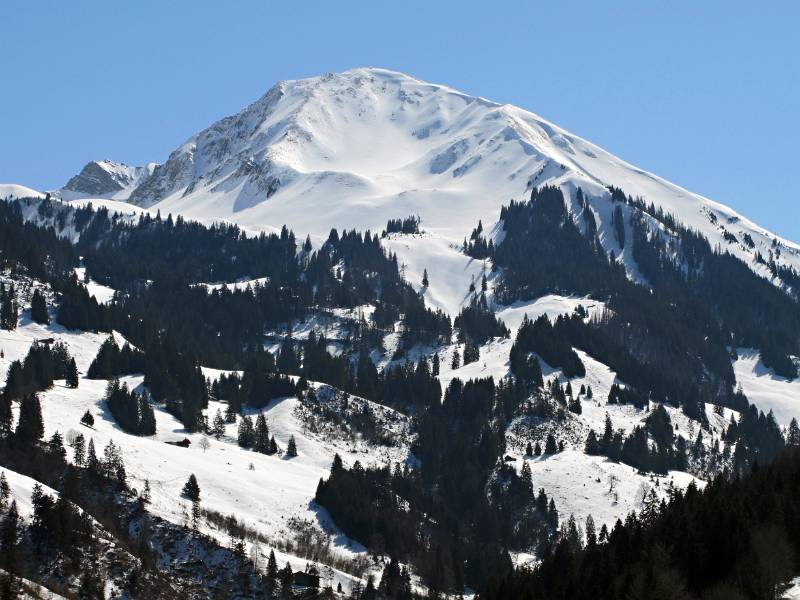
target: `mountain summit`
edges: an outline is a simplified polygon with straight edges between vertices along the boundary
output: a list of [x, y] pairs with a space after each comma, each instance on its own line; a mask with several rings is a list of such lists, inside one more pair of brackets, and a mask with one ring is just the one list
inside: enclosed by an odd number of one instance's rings
[[[321, 238], [333, 227], [381, 230], [389, 219], [411, 214], [420, 214], [427, 230], [456, 244], [481, 220], [488, 225], [497, 221], [502, 203], [529, 195], [531, 188], [553, 183], [573, 196], [579, 186], [589, 197], [609, 197], [608, 186], [616, 186], [674, 215], [679, 221], [702, 232], [714, 244], [728, 245], [733, 253], [752, 264], [757, 251], [766, 255], [776, 239], [784, 249], [783, 260], [800, 269], [800, 248], [767, 232], [727, 207], [697, 195], [634, 166], [530, 112], [511, 105], [503, 105], [386, 69], [361, 68], [306, 79], [282, 81], [238, 114], [221, 119], [179, 146], [164, 164], [137, 170], [105, 161], [90, 164], [64, 187], [68, 198], [109, 196], [156, 209], [206, 221], [226, 219], [253, 230], [272, 230], [286, 223], [299, 233]], [[601, 235], [610, 224], [611, 210], [602, 204], [597, 206]]]

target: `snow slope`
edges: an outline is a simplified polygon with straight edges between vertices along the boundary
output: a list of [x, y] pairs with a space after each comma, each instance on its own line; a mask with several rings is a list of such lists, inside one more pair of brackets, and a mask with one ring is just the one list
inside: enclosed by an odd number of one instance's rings
[[758, 409], [766, 413], [772, 410], [778, 423], [786, 427], [793, 418], [800, 418], [800, 379], [789, 380], [776, 374], [762, 363], [757, 350], [746, 348], [738, 348], [738, 359], [733, 362], [733, 366], [736, 380], [740, 384], [749, 401], [756, 405]]
[[[282, 451], [278, 455], [268, 456], [240, 448], [236, 442], [237, 424], [229, 424], [220, 441], [208, 436], [209, 448], [202, 450], [202, 435], [187, 433], [180, 422], [162, 408], [156, 407], [157, 433], [151, 437], [139, 437], [126, 434], [115, 423], [103, 401], [107, 380], [88, 380], [83, 375], [106, 335], [62, 330], [59, 326], [42, 326], [24, 321], [15, 331], [0, 331], [0, 345], [5, 356], [0, 361], [0, 371], [5, 372], [11, 360], [23, 357], [36, 338], [52, 337], [65, 342], [76, 359], [81, 375], [78, 389], [67, 388], [63, 381], [57, 381], [53, 388], [40, 394], [46, 439], [57, 430], [67, 437], [77, 431], [94, 440], [98, 453], [112, 440], [121, 449], [131, 484], [141, 491], [145, 480], [149, 480], [152, 498], [150, 510], [175, 523], [184, 523], [192, 508], [181, 495], [181, 489], [190, 473], [194, 473], [200, 483], [202, 507], [226, 515], [232, 515], [274, 543], [260, 548], [266, 555], [271, 548], [293, 542], [301, 527], [307, 526], [323, 535], [330, 535], [333, 553], [346, 560], [363, 556], [363, 548], [340, 534], [325, 510], [314, 506], [313, 499], [319, 479], [327, 476], [335, 454], [339, 453], [345, 463], [381, 464], [405, 461], [408, 455], [407, 442], [394, 447], [375, 446], [363, 440], [329, 437], [307, 428], [297, 398], [277, 398], [263, 410], [270, 429]], [[23, 515], [28, 515], [33, 480], [7, 471], [14, 496]], [[385, 415], [404, 441], [409, 442], [406, 419], [388, 408], [371, 405], [375, 412]], [[325, 567], [325, 572], [334, 585], [341, 581], [347, 590], [355, 580], [352, 575]], [[288, 560], [300, 571], [307, 562], [284, 551], [277, 554], [282, 566]], [[295, 437], [299, 455], [290, 459], [283, 454], [291, 435]], [[228, 535], [205, 523], [203, 529], [226, 545], [229, 541]], [[132, 389], [142, 386], [143, 376], [128, 376], [120, 379]], [[96, 418], [92, 429], [80, 424], [81, 417], [88, 408]], [[212, 401], [206, 413], [210, 421], [218, 409], [225, 413], [226, 404]], [[188, 437], [192, 442], [189, 449], [167, 444]], [[217, 377], [220, 371], [206, 368], [206, 376]], [[352, 396], [352, 401], [365, 402]]]
[[4, 474], [10, 489], [10, 497], [9, 502], [16, 501], [18, 513], [24, 520], [29, 520], [33, 514], [33, 506], [31, 500], [33, 490], [37, 483], [41, 486], [43, 492], [48, 495], [57, 499], [60, 493], [45, 485], [40, 483], [36, 480], [6, 468], [0, 468], [0, 473]]
[[42, 198], [46, 195], [26, 186], [15, 184], [0, 184], [0, 199], [7, 200], [18, 198], [25, 198], [29, 197], [38, 198]]

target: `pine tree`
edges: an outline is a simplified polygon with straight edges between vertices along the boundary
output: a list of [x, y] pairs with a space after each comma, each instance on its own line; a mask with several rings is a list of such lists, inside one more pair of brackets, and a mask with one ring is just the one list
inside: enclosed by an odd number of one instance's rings
[[786, 444], [790, 446], [800, 446], [800, 428], [796, 418], [792, 418], [788, 430], [786, 438]]
[[47, 447], [48, 451], [52, 456], [58, 457], [63, 461], [66, 457], [66, 451], [63, 444], [63, 439], [60, 433], [57, 431], [55, 431], [47, 443]]
[[193, 502], [198, 502], [200, 498], [200, 488], [196, 478], [194, 474], [190, 474], [190, 475], [182, 490], [182, 495], [187, 498]]
[[10, 498], [10, 488], [4, 471], [0, 471], [0, 512], [4, 511], [9, 498]]
[[23, 395], [26, 385], [25, 380], [25, 376], [22, 363], [18, 360], [14, 360], [9, 367], [7, 375], [5, 388], [3, 394], [8, 400], [17, 399]]
[[599, 445], [599, 449], [601, 453], [608, 453], [611, 446], [614, 433], [612, 423], [610, 417], [607, 412], [605, 416], [604, 432]]
[[624, 218], [621, 206], [617, 205], [612, 215], [612, 225], [614, 229], [615, 235], [621, 249], [625, 247], [625, 231]]
[[585, 531], [587, 547], [591, 548], [595, 546], [597, 542], [596, 526], [593, 518], [591, 514], [588, 514], [586, 520], [585, 527]]
[[143, 491], [141, 497], [142, 503], [146, 504], [150, 503], [151, 499], [151, 488], [149, 483], [149, 479], [145, 479]]
[[32, 394], [24, 397], [20, 404], [19, 417], [15, 434], [16, 438], [23, 444], [33, 444], [37, 442], [42, 438], [44, 431], [40, 402], [37, 394]]
[[74, 389], [78, 388], [79, 382], [79, 376], [77, 366], [75, 361], [73, 357], [70, 357], [67, 367], [66, 377], [65, 378], [67, 387]]
[[49, 316], [46, 301], [43, 293], [38, 288], [33, 292], [31, 307], [31, 317], [34, 322], [45, 325], [49, 324]]
[[551, 498], [548, 505], [547, 516], [548, 522], [552, 530], [555, 531], [558, 529], [559, 519], [558, 511], [557, 511], [554, 500]]
[[211, 434], [218, 440], [224, 435], [225, 431], [225, 422], [221, 413], [220, 409], [217, 409], [212, 423]]
[[464, 352], [464, 356], [463, 361], [465, 366], [468, 364], [478, 361], [480, 357], [480, 350], [478, 346], [471, 341], [468, 337], [465, 342]]
[[526, 446], [526, 456], [532, 456], [533, 454], [533, 450], [532, 446], [530, 442], [528, 442]]
[[270, 450], [270, 443], [269, 430], [263, 412], [259, 412], [256, 422], [254, 436], [253, 448], [259, 453], [268, 454]]
[[87, 450], [86, 467], [90, 474], [94, 476], [100, 475], [102, 470], [96, 452], [93, 438], [90, 438]]
[[12, 283], [7, 290], [4, 286], [0, 285], [0, 328], [8, 330], [16, 329], [18, 317], [18, 308], [16, 300], [16, 291]]
[[192, 517], [192, 529], [196, 531], [198, 527], [199, 522], [201, 514], [200, 509], [199, 495], [197, 499], [193, 499], [192, 504], [192, 509], [191, 513]]
[[291, 435], [288, 443], [286, 452], [287, 456], [292, 457], [297, 457], [297, 451], [295, 439], [293, 435]]
[[429, 286], [429, 282], [427, 269], [424, 269], [424, 271], [422, 281], [422, 285], [425, 289]]
[[[4, 519], [0, 520], [0, 566], [8, 572], [17, 571], [17, 549], [21, 532], [20, 521], [16, 500], [12, 500]], [[14, 594], [6, 596], [12, 598], [18, 597]]]
[[145, 394], [134, 394], [138, 399], [138, 404], [139, 420], [137, 433], [138, 435], [147, 436], [155, 435], [156, 431], [156, 421], [154, 411]]
[[94, 423], [94, 418], [90, 411], [87, 409], [81, 419], [80, 422], [85, 425], [89, 427], [93, 427]]
[[534, 455], [537, 456], [541, 456], [542, 452], [541, 444], [537, 441], [536, 440], [534, 447]]
[[249, 448], [253, 446], [254, 442], [254, 430], [251, 418], [249, 416], [245, 416], [240, 421], [238, 431], [238, 445], [244, 448]]
[[452, 359], [451, 364], [451, 369], [455, 370], [460, 368], [460, 356], [458, 347], [456, 346], [453, 351]]
[[0, 393], [0, 439], [10, 435], [12, 429], [13, 421], [12, 402], [10, 394]]
[[530, 466], [527, 461], [524, 461], [522, 467], [520, 476], [524, 486], [526, 493], [531, 496], [533, 495], [533, 489], [532, 474]]
[[551, 432], [547, 436], [545, 445], [544, 454], [551, 455], [557, 453], [558, 450], [555, 438]]
[[271, 549], [268, 560], [267, 573], [268, 577], [273, 580], [277, 578], [278, 572], [277, 562], [275, 557], [274, 550]]
[[600, 454], [600, 447], [597, 438], [596, 434], [593, 429], [590, 429], [585, 445], [585, 453], [591, 455], [595, 455]]
[[434, 377], [438, 377], [440, 373], [440, 360], [438, 352], [435, 352], [432, 361], [431, 375]]

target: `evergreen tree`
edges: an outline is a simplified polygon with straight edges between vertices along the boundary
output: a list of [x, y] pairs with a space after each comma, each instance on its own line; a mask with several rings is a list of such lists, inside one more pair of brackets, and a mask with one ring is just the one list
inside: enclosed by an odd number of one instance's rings
[[440, 372], [440, 360], [438, 352], [433, 354], [431, 373], [432, 377], [438, 377]]
[[[8, 510], [6, 511], [4, 519], [0, 520], [0, 565], [6, 572], [14, 572], [18, 570], [17, 556], [17, 552], [21, 531], [21, 525], [18, 511], [16, 501], [12, 500]], [[9, 595], [8, 598], [15, 598], [15, 595]]]
[[288, 443], [286, 452], [287, 456], [292, 457], [297, 457], [297, 451], [295, 439], [293, 435], [291, 435]]
[[63, 439], [60, 433], [56, 430], [47, 443], [47, 447], [48, 453], [62, 461], [66, 460], [66, 451], [63, 444]]
[[787, 446], [800, 446], [800, 428], [796, 418], [792, 418], [787, 432], [786, 441]]
[[78, 388], [79, 382], [79, 375], [76, 363], [74, 358], [70, 357], [65, 378], [67, 387], [75, 389]]
[[151, 488], [149, 483], [149, 479], [145, 479], [144, 485], [141, 497], [142, 503], [146, 505], [146, 504], [150, 503], [151, 499]]
[[524, 460], [520, 475], [524, 488], [526, 495], [530, 496], [532, 497], [534, 492], [532, 480], [532, 474], [530, 466], [527, 461]]
[[93, 427], [94, 423], [94, 418], [90, 411], [87, 409], [83, 415], [80, 421], [83, 424], [89, 427]]
[[154, 411], [146, 395], [144, 394], [137, 394], [138, 402], [139, 421], [137, 435], [148, 436], [155, 435], [156, 431], [156, 421]]
[[224, 435], [225, 431], [225, 422], [222, 416], [220, 409], [217, 409], [212, 423], [211, 434], [218, 440]]
[[43, 437], [44, 429], [39, 399], [36, 394], [31, 394], [23, 397], [20, 406], [19, 417], [15, 433], [15, 437], [21, 443], [25, 445], [33, 444], [39, 441]]
[[249, 416], [244, 416], [240, 421], [238, 429], [238, 445], [244, 448], [251, 448], [254, 443], [254, 430], [252, 421]]
[[460, 356], [458, 347], [456, 346], [453, 351], [452, 359], [451, 364], [451, 369], [455, 370], [456, 369], [460, 368]]
[[617, 205], [614, 210], [612, 216], [612, 223], [617, 241], [621, 249], [625, 247], [625, 228], [623, 212], [621, 206]]
[[79, 433], [75, 437], [72, 443], [73, 453], [73, 460], [76, 466], [80, 468], [84, 466], [86, 449], [85, 444], [85, 439], [83, 435]]
[[12, 402], [10, 394], [0, 393], [0, 438], [4, 438], [10, 435], [12, 429], [13, 421]]
[[4, 471], [0, 471], [0, 514], [4, 511], [10, 497], [10, 488]]
[[43, 293], [37, 288], [33, 293], [31, 305], [31, 317], [34, 322], [45, 325], [49, 324], [49, 316], [46, 301]]
[[200, 488], [196, 478], [194, 474], [190, 474], [190, 475], [182, 490], [182, 495], [193, 502], [198, 502], [200, 498]]
[[4, 285], [0, 285], [0, 328], [8, 330], [16, 329], [18, 317], [18, 307], [16, 299], [16, 292], [13, 282], [7, 290]]
[[534, 455], [537, 456], [541, 456], [542, 452], [541, 444], [537, 441], [536, 440], [534, 447]]
[[100, 462], [97, 457], [93, 438], [90, 438], [87, 449], [86, 468], [91, 476], [97, 476], [101, 474], [102, 470]]
[[427, 269], [424, 269], [423, 277], [422, 280], [422, 284], [423, 288], [427, 288], [429, 285], [429, 281], [428, 276]]
[[23, 395], [25, 388], [25, 377], [22, 364], [19, 360], [15, 360], [11, 364], [8, 369], [5, 388], [3, 394], [8, 400], [17, 399]]
[[271, 549], [268, 560], [267, 573], [268, 577], [273, 580], [277, 579], [278, 571], [277, 562], [275, 557], [274, 550]]
[[551, 432], [547, 436], [545, 445], [544, 454], [551, 455], [557, 453], [558, 450], [555, 438]]
[[532, 446], [530, 442], [528, 442], [526, 446], [526, 456], [532, 456], [533, 454], [533, 450]]
[[270, 450], [270, 443], [269, 430], [263, 412], [260, 412], [256, 420], [254, 435], [254, 442], [253, 446], [256, 451], [264, 454], [268, 454]]
[[468, 337], [465, 341], [464, 353], [464, 357], [463, 361], [465, 366], [468, 364], [479, 361], [480, 355], [480, 350], [478, 346], [471, 341]]
[[600, 454], [600, 446], [596, 434], [593, 429], [590, 429], [585, 445], [585, 453], [591, 455], [596, 455]]

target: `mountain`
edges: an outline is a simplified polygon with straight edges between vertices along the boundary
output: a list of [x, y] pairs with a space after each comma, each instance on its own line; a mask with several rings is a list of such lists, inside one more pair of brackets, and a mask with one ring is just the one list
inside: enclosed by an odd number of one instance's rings
[[62, 189], [58, 191], [57, 195], [66, 200], [88, 198], [127, 199], [132, 191], [144, 180], [151, 175], [156, 167], [155, 162], [141, 167], [134, 167], [108, 160], [90, 161], [85, 165], [80, 173], [71, 178]]
[[[448, 251], [449, 244], [460, 244], [480, 219], [490, 230], [498, 220], [501, 206], [512, 198], [523, 199], [534, 186], [557, 185], [572, 198], [579, 186], [588, 197], [609, 200], [608, 185], [655, 205], [739, 257], [761, 275], [770, 276], [766, 267], [754, 259], [779, 248], [777, 263], [800, 269], [800, 246], [772, 234], [726, 206], [700, 196], [623, 161], [595, 145], [519, 107], [500, 104], [385, 69], [363, 68], [311, 78], [279, 82], [253, 104], [197, 133], [172, 152], [164, 164], [135, 169], [106, 161], [91, 163], [65, 186], [87, 193], [94, 189], [141, 206], [205, 221], [227, 220], [253, 231], [273, 231], [285, 223], [300, 235], [311, 234], [313, 241], [323, 242], [331, 228], [382, 231], [389, 219], [415, 214], [421, 217], [425, 231], [432, 237], [410, 252], [395, 247], [408, 266], [409, 280], [417, 283], [426, 267], [434, 277], [429, 299], [434, 305], [455, 313], [463, 299], [441, 285], [458, 268], [467, 278], [475, 274]], [[612, 234], [610, 202], [593, 204], [603, 247], [616, 252], [636, 276], [629, 249], [620, 248]], [[427, 267], [419, 262], [431, 258]]]
[[[17, 185], [0, 188], [0, 294], [0, 373], [8, 374], [0, 398], [0, 465], [22, 510], [22, 534], [14, 548], [34, 569], [0, 562], [0, 586], [6, 572], [68, 596], [102, 583], [119, 596], [187, 597], [250, 597], [253, 585], [267, 597], [311, 596], [316, 572], [328, 597], [389, 598], [490, 591], [515, 565], [544, 564], [536, 578], [587, 553], [629, 562], [618, 550], [632, 531], [673, 531], [658, 542], [680, 537], [686, 526], [669, 523], [704, 518], [680, 507], [704, 492], [716, 508], [725, 479], [736, 494], [748, 475], [800, 443], [800, 269], [797, 245], [772, 235], [733, 211], [648, 174], [531, 113], [381, 69], [360, 69], [278, 84], [252, 105], [193, 136], [161, 164], [137, 169], [105, 160], [90, 164], [51, 198]], [[745, 538], [707, 524], [695, 532], [710, 537], [768, 587], [784, 583], [797, 571], [787, 560], [777, 569], [748, 557]], [[693, 599], [715, 584], [741, 585], [723, 569], [699, 569], [679, 545], [667, 549], [688, 564]], [[645, 597], [648, 584], [628, 576], [607, 597]], [[78, 519], [63, 502], [42, 500], [34, 481], [96, 520]], [[95, 561], [97, 539], [119, 550], [114, 561]], [[775, 482], [756, 479], [759, 490], [786, 501]], [[271, 550], [287, 568], [277, 574], [266, 562]], [[796, 545], [769, 532], [762, 545]], [[601, 585], [595, 568], [580, 585]], [[65, 552], [75, 538], [80, 548], [74, 561]], [[0, 523], [11, 509], [0, 497]], [[656, 562], [654, 579], [670, 566]], [[766, 519], [779, 530], [787, 520]]]

